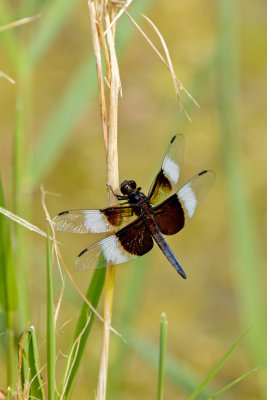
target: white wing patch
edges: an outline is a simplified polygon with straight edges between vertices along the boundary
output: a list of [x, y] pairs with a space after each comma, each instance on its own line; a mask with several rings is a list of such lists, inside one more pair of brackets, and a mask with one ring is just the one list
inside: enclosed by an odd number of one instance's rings
[[125, 252], [119, 243], [119, 242], [118, 238], [114, 235], [113, 235], [108, 238], [110, 240], [103, 240], [102, 243], [100, 242], [103, 253], [106, 260], [108, 264], [114, 264], [114, 265], [123, 263], [129, 261], [129, 253]]
[[54, 217], [52, 221], [54, 226], [56, 230], [82, 234], [89, 233], [95, 233], [108, 232], [114, 230], [114, 228], [108, 221], [102, 213], [98, 210], [72, 210], [61, 213]]
[[95, 212], [85, 212], [84, 215], [84, 225], [87, 231], [93, 233], [98, 233], [105, 232], [110, 230], [110, 227], [105, 217], [100, 211], [96, 210], [93, 211]]
[[[122, 248], [116, 235], [111, 235], [93, 244], [86, 249], [83, 250], [75, 260], [75, 270], [82, 271], [90, 269], [97, 269], [103, 267], [107, 265], [112, 265], [121, 264], [132, 260], [138, 257], [133, 254], [127, 252]], [[102, 254], [106, 262], [107, 263], [103, 263], [99, 262], [101, 254]]]
[[165, 174], [171, 181], [174, 185], [176, 185], [179, 179], [180, 173], [180, 169], [177, 163], [167, 156], [165, 156], [162, 166], [162, 168]]
[[191, 182], [190, 182], [184, 186], [179, 190], [178, 195], [179, 199], [181, 200], [184, 207], [189, 217], [191, 219], [194, 214], [198, 205], [198, 202], [195, 194], [193, 189], [191, 187]]

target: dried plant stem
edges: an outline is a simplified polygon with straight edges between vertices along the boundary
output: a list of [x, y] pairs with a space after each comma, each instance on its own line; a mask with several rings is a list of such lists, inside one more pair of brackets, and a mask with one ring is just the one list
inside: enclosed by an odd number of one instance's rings
[[102, 127], [104, 139], [106, 154], [107, 156], [107, 148], [106, 144], [108, 141], [107, 123], [106, 106], [104, 86], [104, 80], [102, 68], [101, 57], [101, 52], [98, 34], [96, 19], [96, 15], [94, 3], [91, 1], [88, 2], [89, 11], [91, 26], [91, 31], [92, 37], [93, 47], [95, 58], [97, 75], [99, 90], [100, 113], [101, 115]]
[[10, 83], [14, 84], [16, 83], [14, 79], [13, 79], [8, 75], [2, 71], [0, 71], [0, 78], [4, 78], [7, 79]]
[[[88, 3], [90, 18], [93, 47], [95, 57], [99, 92], [100, 111], [106, 156], [106, 168], [107, 184], [111, 186], [115, 192], [118, 188], [119, 184], [117, 142], [118, 97], [121, 90], [120, 76], [115, 47], [115, 37], [116, 23], [124, 12], [142, 34], [151, 46], [170, 71], [177, 96], [180, 106], [190, 120], [182, 105], [180, 99], [180, 90], [186, 90], [175, 74], [172, 62], [165, 41], [157, 28], [153, 22], [145, 16], [141, 14], [149, 23], [158, 36], [164, 51], [165, 57], [159, 52], [152, 42], [130, 15], [126, 12], [133, 0], [128, 0], [124, 3], [110, 0], [89, 0]], [[97, 392], [96, 396], [97, 400], [104, 400], [106, 396], [109, 343], [111, 325], [115, 272], [114, 266], [108, 266], [106, 273], [104, 291], [104, 319], [102, 349], [99, 375]], [[109, 206], [113, 205], [117, 200], [109, 189], [108, 196], [108, 202]], [[101, 55], [102, 53], [105, 65], [106, 76], [103, 75], [103, 71]], [[118, 6], [123, 8], [117, 13]], [[105, 87], [104, 82], [108, 85]]]
[[[112, 22], [116, 17], [116, 7], [110, 0], [89, 0], [88, 3], [90, 17], [93, 49], [95, 57], [99, 92], [100, 111], [107, 163], [106, 168], [107, 183], [116, 191], [119, 185], [117, 141], [118, 98], [121, 87], [120, 80], [119, 71], [114, 42], [115, 38], [115, 23], [111, 26]], [[97, 392], [96, 396], [98, 400], [106, 399], [107, 373], [110, 335], [114, 287], [115, 271], [114, 266], [108, 266], [106, 273], [104, 291], [104, 318], [102, 348], [98, 384]], [[113, 205], [116, 200], [109, 189], [108, 196], [108, 204]], [[105, 64], [106, 76], [104, 78], [101, 57], [101, 51], [102, 51]], [[104, 83], [105, 79], [107, 83], [107, 90], [105, 91]], [[107, 32], [106, 38], [104, 34], [104, 27]]]
[[40, 18], [41, 16], [40, 12], [39, 14], [30, 17], [26, 17], [16, 21], [14, 21], [10, 23], [3, 26], [0, 26], [0, 32], [16, 27], [21, 25], [29, 23], [35, 20]]

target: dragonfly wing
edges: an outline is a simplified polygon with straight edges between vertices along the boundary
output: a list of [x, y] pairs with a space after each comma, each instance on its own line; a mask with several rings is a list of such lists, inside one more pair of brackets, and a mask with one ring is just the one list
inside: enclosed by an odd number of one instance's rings
[[212, 171], [205, 170], [196, 175], [189, 181], [176, 193], [154, 208], [154, 215], [155, 221], [160, 230], [163, 234], [170, 235], [174, 234], [181, 230], [191, 219], [196, 212], [197, 208], [204, 198], [215, 181], [215, 173]]
[[[75, 262], [75, 269], [79, 270], [96, 269], [103, 266], [121, 264], [132, 260], [145, 254], [153, 248], [153, 240], [151, 234], [143, 220], [139, 218], [130, 224], [120, 230], [115, 234], [108, 237], [90, 246], [82, 251], [78, 256]], [[99, 263], [100, 256], [103, 256], [106, 263]]]
[[110, 232], [115, 230], [129, 222], [129, 218], [133, 216], [133, 210], [131, 206], [127, 205], [123, 205], [121, 206], [115, 206], [97, 210], [77, 210], [63, 211], [53, 218], [52, 222], [56, 230], [82, 234], [89, 233], [93, 233]]
[[153, 182], [149, 191], [148, 196], [152, 205], [156, 205], [157, 203], [161, 202], [168, 196], [173, 192], [177, 185], [179, 178], [183, 159], [184, 147], [185, 144], [183, 135], [180, 134], [173, 137], [169, 145], [167, 150], [160, 170]]

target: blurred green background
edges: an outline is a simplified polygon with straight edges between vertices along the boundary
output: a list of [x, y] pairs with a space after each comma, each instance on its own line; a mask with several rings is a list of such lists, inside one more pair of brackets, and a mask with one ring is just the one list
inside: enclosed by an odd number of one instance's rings
[[[123, 336], [127, 343], [112, 334], [109, 372], [108, 399], [151, 399], [156, 397], [157, 379], [157, 360], [160, 314], [165, 311], [168, 321], [166, 375], [164, 389], [166, 399], [186, 399], [243, 332], [251, 326], [249, 334], [205, 390], [209, 395], [267, 359], [266, 300], [266, 209], [266, 129], [267, 5], [266, 1], [246, 2], [230, 0], [145, 1], [135, 0], [132, 7], [145, 13], [156, 24], [167, 43], [177, 75], [199, 104], [199, 109], [182, 93], [182, 103], [192, 119], [191, 124], [179, 109], [170, 74], [125, 15], [119, 20], [117, 32], [117, 47], [123, 91], [119, 104], [119, 161], [120, 181], [134, 178], [146, 193], [159, 167], [170, 138], [176, 133], [182, 133], [187, 139], [181, 185], [202, 169], [211, 168], [217, 173], [216, 183], [188, 227], [178, 235], [167, 239], [189, 277], [185, 282], [176, 274], [158, 248], [142, 259], [117, 268], [113, 325]], [[87, 2], [66, 0], [46, 1], [0, 1], [0, 26], [24, 17], [42, 13], [40, 18], [26, 25], [0, 32], [0, 69], [17, 81], [15, 85], [1, 78], [0, 165], [7, 207], [45, 231], [46, 223], [41, 204], [40, 183], [48, 190], [62, 196], [47, 196], [47, 203], [51, 216], [65, 209], [104, 207], [107, 203], [105, 180], [106, 170]], [[19, 297], [25, 283], [29, 307], [19, 302], [19, 310], [16, 314], [16, 325], [19, 333], [28, 319], [36, 327], [41, 357], [41, 365], [45, 364], [45, 240], [33, 233], [19, 228], [14, 240], [14, 253], [17, 258]], [[73, 391], [73, 398], [94, 398], [101, 350], [102, 324], [96, 320], [91, 333]], [[81, 299], [67, 279], [57, 327], [58, 354], [57, 373], [59, 377], [82, 303]], [[77, 273], [72, 267], [76, 256], [84, 247], [100, 239], [101, 235], [81, 236], [58, 232], [65, 261], [85, 293], [93, 272]], [[223, 399], [267, 399], [266, 371], [263, 367], [261, 372], [253, 375], [225, 393]], [[5, 335], [1, 335], [0, 355], [0, 388], [6, 385], [5, 353]], [[149, 36], [160, 46], [159, 42], [149, 25], [137, 14], [132, 14]], [[57, 299], [61, 288], [60, 277], [55, 267], [54, 281]], [[4, 314], [1, 310], [1, 332], [5, 331]]]

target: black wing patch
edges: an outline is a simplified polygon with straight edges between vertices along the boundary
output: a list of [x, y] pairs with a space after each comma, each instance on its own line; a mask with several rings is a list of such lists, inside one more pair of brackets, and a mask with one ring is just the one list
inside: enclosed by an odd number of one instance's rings
[[184, 227], [185, 221], [184, 211], [182, 206], [176, 194], [174, 194], [162, 203], [154, 208], [154, 215], [155, 221], [162, 234], [168, 235], [172, 235], [180, 231]]
[[154, 208], [154, 213], [155, 221], [160, 230], [163, 234], [170, 235], [174, 234], [181, 230], [191, 219], [195, 213], [198, 207], [214, 183], [216, 175], [213, 171], [204, 170], [195, 176], [182, 187], [179, 191], [163, 202]]
[[152, 205], [156, 205], [158, 203], [162, 201], [173, 192], [178, 182], [183, 158], [184, 148], [184, 139], [183, 135], [176, 135], [171, 140], [167, 150], [160, 170], [152, 184], [148, 194], [148, 197]]
[[125, 227], [116, 233], [116, 237], [117, 237], [123, 249], [128, 252], [135, 255], [140, 256], [145, 254], [153, 248], [153, 242], [151, 234], [145, 223], [142, 219], [138, 218], [138, 219]]
[[151, 250], [153, 246], [153, 239], [149, 231], [142, 219], [138, 219], [133, 222], [122, 229], [115, 234], [108, 237], [90, 246], [79, 254], [75, 262], [75, 269], [81, 271], [81, 270], [96, 269], [105, 265], [105, 264], [98, 262], [101, 255], [103, 256], [106, 262], [106, 265], [113, 265], [125, 263], [145, 254]]

